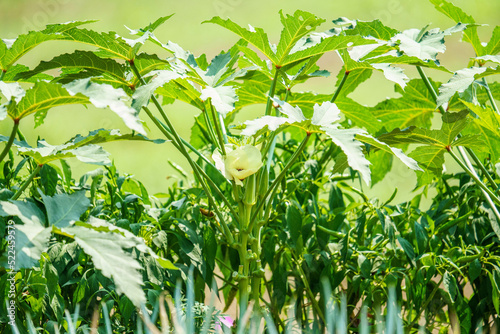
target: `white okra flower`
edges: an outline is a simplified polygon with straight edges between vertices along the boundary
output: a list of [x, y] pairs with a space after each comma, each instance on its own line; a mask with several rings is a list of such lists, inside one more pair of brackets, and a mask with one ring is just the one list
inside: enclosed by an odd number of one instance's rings
[[243, 185], [242, 181], [249, 176], [257, 172], [263, 165], [261, 159], [262, 159], [260, 151], [257, 147], [251, 145], [247, 145], [235, 148], [234, 145], [225, 145], [226, 157], [224, 158], [218, 149], [213, 153], [212, 157], [215, 162], [216, 167], [228, 180], [234, 180], [236, 184], [241, 186]]

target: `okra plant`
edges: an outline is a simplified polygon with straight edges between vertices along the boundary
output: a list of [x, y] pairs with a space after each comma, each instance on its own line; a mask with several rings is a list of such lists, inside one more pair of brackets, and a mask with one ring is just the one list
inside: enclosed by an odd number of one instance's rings
[[[420, 320], [425, 318], [427, 329], [452, 324], [454, 311], [464, 332], [498, 321], [500, 293], [500, 224], [498, 181], [500, 111], [497, 106], [500, 85], [490, 79], [499, 73], [500, 29], [496, 26], [487, 44], [478, 38], [479, 26], [473, 18], [446, 0], [430, 0], [436, 9], [455, 21], [445, 30], [426, 26], [400, 32], [377, 20], [368, 22], [342, 18], [327, 21], [308, 12], [278, 13], [283, 27], [278, 41], [270, 41], [264, 30], [216, 17], [205, 22], [234, 32], [236, 44], [211, 59], [185, 51], [179, 43], [160, 41], [153, 32], [168, 28], [167, 15], [142, 28], [130, 31], [131, 38], [84, 28], [92, 21], [57, 24], [0, 42], [0, 91], [3, 95], [0, 118], [12, 125], [10, 135], [0, 137], [5, 144], [0, 155], [3, 171], [0, 211], [5, 239], [2, 244], [4, 273], [1, 285], [12, 304], [0, 305], [7, 315], [11, 305], [19, 315], [31, 311], [37, 325], [46, 328], [62, 321], [64, 309], [84, 303], [82, 319], [91, 315], [102, 299], [113, 312], [116, 330], [133, 329], [144, 307], [153, 311], [162, 290], [174, 291], [178, 280], [184, 280], [190, 267], [194, 268], [196, 299], [203, 303], [205, 286], [222, 291], [227, 310], [237, 303], [241, 320], [250, 304], [255, 312], [268, 316], [281, 329], [286, 329], [286, 306], [294, 305], [297, 323], [306, 328], [313, 323], [324, 328], [330, 321], [321, 292], [325, 278], [330, 290], [345, 293], [350, 328], [358, 328], [361, 302], [373, 318], [387, 299], [388, 286], [395, 286], [402, 307], [401, 320], [406, 329], [418, 332]], [[100, 143], [134, 140], [157, 145], [169, 142], [181, 153], [192, 171], [192, 178], [173, 162], [169, 163], [182, 177], [163, 197], [149, 195], [145, 186], [130, 176], [120, 176]], [[113, 110], [132, 132], [126, 135], [112, 129], [97, 129], [86, 136], [77, 135], [59, 146], [24, 136], [18, 126], [26, 117], [35, 117], [35, 127], [43, 124], [49, 109], [75, 103]], [[390, 176], [394, 157], [417, 174], [415, 194], [399, 205], [390, 204], [395, 195], [385, 202], [368, 198], [362, 190]], [[377, 71], [394, 84], [399, 97], [383, 100], [375, 106], [364, 106], [348, 96]], [[439, 54], [445, 52], [445, 37], [458, 33], [475, 51], [464, 68], [453, 73], [438, 61]], [[330, 75], [329, 68], [320, 68], [317, 61], [328, 52], [335, 52], [342, 66], [330, 95], [299, 91], [297, 85]], [[48, 40], [75, 42], [75, 51], [54, 56], [31, 69], [19, 62], [26, 53]], [[197, 110], [189, 138], [177, 130], [171, 120], [175, 101], [183, 101]], [[75, 180], [68, 159], [104, 166]], [[259, 104], [260, 115], [254, 119], [235, 121], [238, 112]], [[141, 51], [146, 42], [171, 55], [167, 58]], [[453, 175], [444, 169], [446, 155], [456, 162], [461, 171]], [[161, 132], [163, 139], [148, 139], [146, 121]], [[427, 209], [419, 202], [429, 189], [437, 193]], [[446, 72], [448, 83], [434, 82], [426, 73]], [[16, 318], [19, 328], [27, 328], [26, 316]], [[8, 276], [12, 275], [16, 293], [10, 294]], [[95, 48], [85, 51], [77, 49], [79, 44]], [[15, 225], [15, 238], [6, 230]]]

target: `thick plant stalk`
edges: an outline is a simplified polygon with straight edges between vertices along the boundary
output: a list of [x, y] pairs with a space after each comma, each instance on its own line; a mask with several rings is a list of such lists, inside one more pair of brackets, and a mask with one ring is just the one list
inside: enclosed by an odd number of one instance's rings
[[19, 125], [19, 122], [21, 122], [17, 119], [14, 120], [14, 125], [8, 141], [4, 149], [0, 154], [0, 163], [1, 163], [10, 150], [11, 147], [15, 139]]
[[12, 196], [11, 200], [17, 200], [26, 189], [28, 187], [39, 172], [43, 165], [37, 165], [37, 166], [30, 175], [24, 182], [21, 186], [21, 188]]

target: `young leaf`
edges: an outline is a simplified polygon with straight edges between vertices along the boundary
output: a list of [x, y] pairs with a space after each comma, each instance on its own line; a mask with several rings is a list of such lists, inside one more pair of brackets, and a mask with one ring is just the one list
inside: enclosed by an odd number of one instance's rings
[[98, 108], [104, 108], [108, 107], [118, 115], [130, 129], [145, 135], [145, 131], [140, 120], [137, 115], [135, 109], [127, 105], [124, 100], [128, 98], [126, 93], [121, 88], [115, 89], [111, 85], [94, 83], [88, 79], [81, 79], [62, 86], [73, 96], [80, 96], [80, 94], [85, 95], [94, 106]]
[[282, 22], [284, 28], [281, 32], [280, 40], [277, 46], [276, 55], [278, 59], [278, 64], [282, 64], [286, 56], [290, 53], [292, 49], [299, 40], [306, 35], [315, 30], [316, 27], [326, 21], [321, 19], [310, 13], [298, 10], [294, 12], [293, 16], [288, 15], [284, 16], [282, 11], [280, 11], [281, 22]]
[[278, 62], [278, 58], [275, 53], [272, 49], [266, 33], [260, 28], [254, 28], [250, 26], [248, 30], [240, 26], [229, 19], [224, 20], [219, 17], [214, 17], [210, 20], [202, 22], [205, 23], [214, 23], [219, 25], [233, 32], [249, 43], [256, 47], [260, 51], [269, 59], [276, 65]]
[[484, 55], [484, 48], [481, 43], [478, 36], [477, 31], [477, 27], [474, 20], [471, 15], [466, 14], [463, 10], [449, 2], [444, 0], [428, 0], [434, 5], [436, 9], [444, 14], [456, 22], [457, 24], [460, 23], [468, 24], [470, 26], [465, 30], [463, 40], [470, 43], [473, 47], [475, 52], [478, 56]]

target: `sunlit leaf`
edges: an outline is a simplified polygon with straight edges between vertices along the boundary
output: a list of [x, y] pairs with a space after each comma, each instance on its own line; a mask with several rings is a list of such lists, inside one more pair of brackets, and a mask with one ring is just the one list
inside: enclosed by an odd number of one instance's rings
[[476, 67], [471, 68], [467, 68], [459, 70], [455, 73], [447, 83], [441, 85], [439, 89], [439, 95], [436, 102], [438, 107], [443, 105], [449, 101], [452, 96], [456, 93], [462, 93], [474, 82], [476, 74], [480, 74], [486, 71], [486, 68]]
[[93, 83], [90, 79], [81, 79], [64, 85], [64, 87], [71, 95], [76, 96], [85, 95], [94, 106], [98, 108], [106, 108], [108, 107], [118, 115], [130, 129], [131, 129], [145, 135], [145, 131], [135, 109], [131, 107], [125, 102], [128, 98], [128, 95], [120, 88], [116, 89], [109, 85]]
[[200, 98], [203, 100], [211, 99], [212, 104], [219, 113], [224, 116], [231, 112], [235, 107], [235, 103], [238, 99], [234, 88], [229, 86], [218, 86], [216, 87], [207, 87], [202, 90]]
[[464, 32], [462, 39], [472, 44], [473, 47], [476, 54], [480, 56], [484, 54], [484, 47], [482, 46], [477, 33], [477, 26], [475, 25], [475, 21], [470, 15], [466, 14], [463, 10], [449, 2], [444, 0], [428, 0], [434, 5], [436, 9], [444, 14], [453, 20], [457, 23], [469, 24], [468, 28]]
[[37, 164], [42, 165], [57, 160], [75, 157], [79, 160], [86, 163], [101, 165], [110, 165], [111, 161], [108, 159], [110, 154], [101, 147], [96, 145], [85, 145], [81, 146], [68, 144], [53, 146], [44, 141], [38, 141], [38, 148], [26, 148], [22, 147], [18, 148], [19, 152], [34, 159]]
[[287, 15], [283, 15], [283, 11], [280, 11], [280, 16], [283, 27], [280, 37], [280, 40], [277, 46], [276, 55], [278, 59], [278, 64], [282, 64], [285, 57], [289, 54], [296, 43], [307, 34], [315, 30], [316, 27], [326, 21], [321, 19], [310, 13], [298, 10], [294, 12], [293, 16]]
[[49, 61], [43, 61], [36, 67], [33, 70], [17, 74], [14, 80], [21, 80], [29, 78], [37, 74], [56, 68], [65, 68], [88, 69], [100, 72], [105, 72], [113, 76], [118, 81], [126, 84], [125, 77], [125, 67], [112, 59], [104, 59], [97, 56], [92, 52], [86, 51], [80, 51], [78, 50], [70, 54], [63, 54], [55, 57]]
[[363, 154], [363, 144], [355, 139], [356, 135], [365, 134], [367, 133], [363, 130], [359, 129], [341, 129], [331, 126], [323, 126], [322, 129], [328, 137], [332, 140], [335, 145], [339, 146], [346, 155], [349, 166], [353, 169], [359, 172], [364, 181], [369, 185], [371, 181], [369, 164], [370, 166], [370, 163]]
[[442, 31], [441, 32], [438, 28], [427, 31], [422, 36], [420, 29], [410, 29], [398, 34], [391, 39], [395, 42], [399, 42], [399, 49], [409, 56], [413, 56], [423, 60], [436, 60], [437, 54], [440, 53], [444, 53], [446, 48], [444, 44], [444, 37], [453, 33], [462, 31], [466, 29], [467, 25], [459, 22], [455, 27]]
[[17, 64], [10, 67], [6, 73], [2, 81], [7, 82], [20, 82], [35, 83], [39, 81], [50, 81], [54, 78], [52, 76], [44, 73], [40, 73], [32, 76], [28, 78], [18, 78], [18, 74], [29, 71], [29, 67], [19, 64]]
[[40, 31], [31, 31], [26, 34], [18, 36], [10, 45], [5, 44], [5, 42], [0, 39], [0, 69], [6, 71], [21, 57], [39, 44], [45, 41], [63, 39], [63, 33], [80, 25], [89, 23], [94, 21], [74, 21], [69, 23], [49, 25], [44, 29]]
[[40, 81], [38, 82], [31, 88], [26, 91], [26, 95], [20, 100], [16, 108], [9, 113], [9, 116], [13, 119], [21, 119], [31, 114], [36, 113], [35, 118], [35, 126], [38, 126], [42, 124], [46, 115], [47, 111], [51, 108], [64, 105], [77, 104], [86, 104], [89, 102], [87, 98], [79, 94], [70, 94], [64, 87], [59, 84]]
[[157, 88], [162, 86], [170, 81], [182, 77], [178, 72], [167, 70], [161, 70], [149, 73], [154, 77], [148, 83], [137, 88], [132, 97], [133, 99], [132, 106], [135, 110], [139, 111], [144, 106], [146, 106], [149, 100], [154, 93]]
[[132, 59], [133, 55], [133, 49], [122, 39], [116, 36], [116, 32], [103, 33], [99, 33], [92, 30], [72, 28], [61, 34], [61, 39], [77, 42], [97, 47], [103, 51], [105, 55], [115, 58], [119, 58], [127, 61]]
[[387, 79], [396, 83], [400, 85], [403, 90], [406, 86], [406, 82], [410, 81], [409, 80], [409, 79], [406, 75], [401, 68], [391, 66], [390, 64], [384, 63], [380, 63], [376, 64], [371, 64], [374, 68], [382, 71], [384, 75]]
[[212, 19], [202, 23], [214, 23], [219, 25], [233, 32], [242, 38], [246, 41], [254, 46], [259, 50], [269, 59], [275, 64], [278, 64], [278, 58], [275, 53], [272, 49], [266, 33], [260, 28], [254, 28], [250, 26], [248, 30], [240, 26], [229, 19], [224, 20], [219, 17], [213, 17]]
[[[395, 86], [395, 90], [402, 95], [400, 98], [393, 98], [385, 100], [379, 103], [375, 107], [370, 108], [375, 117], [381, 120], [383, 126], [389, 131], [396, 128], [405, 128], [414, 125], [424, 127], [430, 127], [433, 114], [436, 110], [436, 105], [432, 96], [427, 89], [423, 81], [417, 79], [413, 79], [406, 85], [404, 92], [399, 86]], [[432, 83], [436, 90], [438, 84]]]

